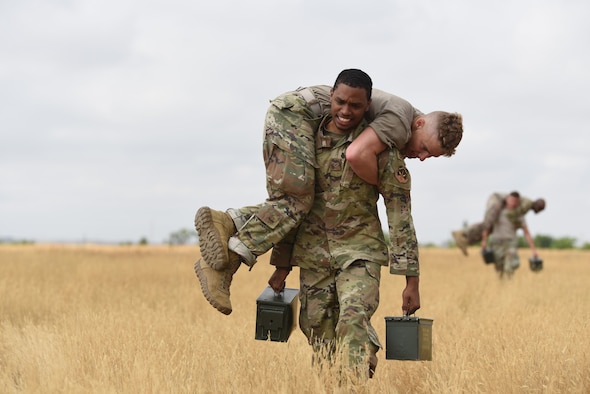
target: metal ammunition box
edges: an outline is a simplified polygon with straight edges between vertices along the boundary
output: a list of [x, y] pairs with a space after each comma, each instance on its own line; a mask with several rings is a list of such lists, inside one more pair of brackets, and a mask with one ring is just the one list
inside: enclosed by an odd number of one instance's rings
[[298, 289], [285, 288], [281, 293], [276, 294], [272, 288], [268, 285], [257, 299], [256, 333], [255, 340], [267, 340], [283, 342], [287, 341], [293, 329], [296, 325], [296, 315], [298, 303]]
[[432, 360], [432, 328], [433, 320], [429, 319], [407, 316], [401, 317], [385, 317], [386, 327], [386, 359], [395, 360]]
[[483, 250], [482, 249], [481, 253], [485, 263], [488, 264], [493, 263], [495, 262], [495, 258], [494, 253], [492, 249], [487, 248]]
[[532, 257], [530, 258], [529, 259], [529, 265], [531, 270], [534, 271], [538, 271], [542, 270], [543, 266], [543, 261], [541, 258], [537, 257]]

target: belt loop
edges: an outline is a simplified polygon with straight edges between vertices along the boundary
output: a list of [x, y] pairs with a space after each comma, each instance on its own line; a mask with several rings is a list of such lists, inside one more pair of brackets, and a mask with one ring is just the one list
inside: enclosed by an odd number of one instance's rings
[[297, 90], [309, 106], [309, 107], [316, 115], [321, 116], [322, 114], [321, 107], [319, 101], [315, 96], [310, 88], [306, 87], [307, 88], [301, 88], [297, 89]]

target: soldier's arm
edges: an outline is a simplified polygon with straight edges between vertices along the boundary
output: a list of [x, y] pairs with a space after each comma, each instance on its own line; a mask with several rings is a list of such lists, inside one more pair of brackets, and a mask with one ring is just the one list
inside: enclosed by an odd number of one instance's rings
[[520, 198], [520, 202], [517, 208], [516, 209], [517, 214], [524, 216], [531, 209], [533, 205], [533, 201], [530, 199], [526, 197], [521, 196]]
[[538, 257], [534, 242], [532, 235], [531, 235], [527, 225], [523, 225], [522, 228], [524, 233], [524, 237], [527, 242], [528, 243], [531, 250], [531, 252], [534, 257]]
[[[407, 119], [413, 119], [413, 115], [420, 112], [413, 108], [410, 103], [398, 97], [377, 89], [373, 89], [370, 109], [367, 117], [370, 124], [349, 146], [346, 153], [346, 157], [354, 172], [366, 182], [373, 185], [378, 185], [378, 173], [377, 156], [387, 148], [395, 147], [399, 150], [403, 149], [411, 136], [411, 122]], [[402, 119], [399, 114], [406, 114]]]
[[292, 258], [294, 243], [294, 238], [288, 235], [288, 236], [274, 246], [271, 254], [270, 263], [271, 265], [275, 266], [275, 270], [269, 279], [268, 283], [275, 293], [278, 293], [285, 288], [285, 281], [292, 269], [292, 264], [294, 264], [294, 260]]
[[403, 315], [410, 315], [416, 312], [420, 307], [419, 280], [419, 276], [406, 276], [406, 286], [402, 293], [402, 309]]
[[379, 170], [380, 174], [379, 191], [383, 198], [386, 209], [390, 243], [390, 273], [409, 276], [419, 276], [418, 244], [411, 212], [411, 197], [410, 193], [411, 185], [410, 173], [406, 167], [403, 159], [397, 150], [393, 149], [381, 154], [379, 158]]
[[402, 293], [402, 311], [406, 314], [411, 314], [420, 308], [419, 277], [418, 243], [411, 213], [411, 198], [410, 194], [411, 184], [411, 178], [403, 160], [396, 149], [380, 154], [379, 161], [379, 171], [380, 175], [379, 190], [384, 200], [387, 215], [390, 243], [390, 274], [406, 275], [406, 287]]
[[381, 141], [373, 128], [369, 126], [353, 141], [346, 151], [346, 158], [354, 172], [367, 183], [374, 185], [378, 185], [378, 163], [377, 156], [387, 148], [387, 145]]
[[286, 283], [286, 279], [289, 274], [291, 270], [291, 267], [286, 268], [284, 267], [277, 267], [269, 279], [268, 283], [275, 293], [280, 293], [285, 287]]
[[409, 102], [399, 97], [377, 89], [373, 89], [369, 111], [366, 117], [370, 126], [385, 145], [391, 148], [395, 146], [398, 150], [402, 150], [411, 137], [412, 133], [411, 128], [411, 121], [418, 115], [422, 114], [422, 112], [413, 107]]
[[[395, 147], [399, 150], [403, 149], [411, 137], [411, 123], [414, 117], [422, 113], [405, 100], [399, 97], [377, 89], [373, 89], [369, 111], [366, 115], [366, 119], [370, 122], [368, 127], [351, 143], [346, 152], [346, 158], [354, 172], [367, 183], [377, 186], [379, 178], [378, 173], [377, 156], [387, 148]], [[311, 86], [320, 104], [325, 114], [330, 109], [329, 95], [330, 88], [326, 85]]]

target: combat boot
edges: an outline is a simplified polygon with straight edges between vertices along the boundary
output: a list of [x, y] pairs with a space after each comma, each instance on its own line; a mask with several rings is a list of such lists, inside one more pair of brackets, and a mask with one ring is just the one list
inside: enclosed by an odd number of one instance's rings
[[228, 249], [228, 240], [237, 230], [231, 217], [228, 213], [214, 210], [208, 207], [201, 207], [197, 212], [195, 216], [195, 227], [199, 236], [199, 243], [201, 255], [206, 263], [215, 270], [221, 270], [225, 269], [229, 266], [230, 254], [233, 254]]
[[233, 276], [240, 266], [242, 262], [237, 258], [230, 259], [229, 266], [223, 270], [216, 270], [208, 265], [202, 257], [193, 266], [199, 280], [202, 292], [209, 303], [215, 308], [222, 313], [228, 315], [232, 312], [230, 297], [230, 287]]
[[460, 249], [465, 256], [469, 255], [468, 254], [467, 248], [468, 244], [466, 236], [462, 230], [457, 230], [459, 231], [453, 231], [452, 234], [456, 244]]

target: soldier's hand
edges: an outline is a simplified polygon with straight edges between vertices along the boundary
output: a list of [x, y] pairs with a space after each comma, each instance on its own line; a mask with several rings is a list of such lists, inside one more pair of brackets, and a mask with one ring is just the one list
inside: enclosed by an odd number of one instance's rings
[[285, 281], [290, 272], [290, 269], [282, 268], [276, 268], [270, 278], [268, 282], [269, 286], [273, 289], [275, 293], [280, 293], [285, 287]]
[[406, 286], [402, 293], [402, 310], [404, 315], [410, 315], [415, 313], [420, 307], [419, 282], [419, 276], [406, 276]]

